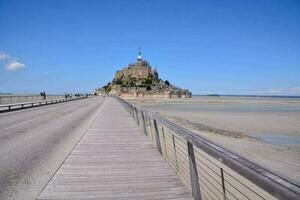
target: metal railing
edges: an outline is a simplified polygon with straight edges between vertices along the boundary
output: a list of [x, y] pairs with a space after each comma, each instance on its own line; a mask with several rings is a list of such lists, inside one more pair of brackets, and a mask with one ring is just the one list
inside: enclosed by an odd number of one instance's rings
[[80, 100], [78, 99], [88, 98], [85, 96], [83, 97], [78, 97], [66, 99], [67, 98], [58, 99], [46, 100], [30, 102], [25, 102], [12, 104], [8, 104], [0, 105], [0, 112], [5, 112], [19, 109], [23, 109], [26, 108], [39, 106], [52, 104], [65, 102], [69, 101]]
[[[39, 95], [0, 95], [0, 105], [5, 104], [11, 104], [27, 102], [31, 102], [38, 101], [42, 100], [42, 97]], [[64, 98], [64, 95], [47, 95], [47, 99], [45, 100], [53, 100], [57, 99]]]
[[223, 200], [227, 200], [231, 199], [236, 200], [281, 199], [300, 200], [300, 185], [294, 181], [283, 177], [239, 155], [228, 150], [223, 147], [208, 140], [195, 133], [180, 126], [161, 116], [160, 114], [148, 111], [117, 97], [115, 98], [125, 107], [159, 152], [174, 170], [181, 181], [190, 192], [194, 198], [198, 200], [202, 199], [213, 200], [219, 199]]

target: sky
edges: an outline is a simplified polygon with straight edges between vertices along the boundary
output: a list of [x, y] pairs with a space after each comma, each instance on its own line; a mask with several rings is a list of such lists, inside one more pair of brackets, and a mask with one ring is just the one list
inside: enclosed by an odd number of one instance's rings
[[189, 89], [195, 94], [209, 94], [214, 93], [225, 94], [284, 95], [300, 95], [300, 0], [249, 0], [245, 1], [237, 0], [140, 0], [51, 0], [47, 1], [33, 0], [0, 0], [0, 92], [25, 93], [36, 93], [43, 91], [54, 94], [58, 94], [66, 92], [90, 92], [112, 80], [115, 71], [137, 60], [138, 47], [142, 49], [142, 56], [149, 61], [151, 65], [157, 67], [160, 77], [180, 87]]

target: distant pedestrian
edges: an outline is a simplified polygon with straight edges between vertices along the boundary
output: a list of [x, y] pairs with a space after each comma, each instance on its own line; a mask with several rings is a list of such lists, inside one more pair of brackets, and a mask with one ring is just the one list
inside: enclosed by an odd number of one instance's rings
[[44, 92], [40, 92], [41, 98], [42, 100], [46, 100], [46, 93]]
[[45, 92], [41, 92], [40, 94], [42, 98], [42, 100], [46, 100], [46, 93]]

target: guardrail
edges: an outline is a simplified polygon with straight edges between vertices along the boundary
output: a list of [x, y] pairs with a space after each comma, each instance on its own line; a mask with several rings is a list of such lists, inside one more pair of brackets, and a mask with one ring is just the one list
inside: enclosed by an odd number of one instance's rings
[[60, 103], [64, 102], [77, 100], [87, 98], [86, 96], [82, 97], [78, 97], [69, 99], [58, 99], [46, 100], [30, 102], [26, 102], [20, 103], [10, 104], [0, 105], [0, 112], [12, 111], [13, 110], [21, 109], [33, 107], [45, 105]]
[[[27, 102], [41, 101], [42, 99], [41, 95], [0, 95], [0, 105], [7, 104], [11, 104]], [[51, 95], [47, 95], [47, 100], [52, 100], [64, 98], [64, 95], [55, 95], [49, 94]]]
[[233, 199], [238, 200], [279, 199], [300, 200], [300, 185], [294, 181], [279, 175], [239, 155], [228, 150], [221, 146], [210, 141], [205, 138], [174, 123], [157, 113], [151, 112], [128, 102], [120, 98], [115, 98], [125, 107], [153, 144], [158, 151], [165, 159], [174, 170], [181, 181], [191, 193], [195, 200], [205, 199], [210, 200], [219, 199], [226, 200]]

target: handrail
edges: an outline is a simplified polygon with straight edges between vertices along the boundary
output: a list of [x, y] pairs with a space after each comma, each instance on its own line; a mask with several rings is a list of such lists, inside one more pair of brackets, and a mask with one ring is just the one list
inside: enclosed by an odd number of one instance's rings
[[[58, 99], [46, 100], [30, 102], [17, 103], [11, 104], [6, 104], [0, 105], [0, 108], [9, 108], [5, 110], [0, 110], [0, 112], [11, 111], [13, 110], [26, 108], [39, 106], [52, 104], [64, 102], [77, 100], [85, 98], [87, 98], [87, 96], [83, 96], [85, 97], [78, 97], [70, 99]], [[27, 105], [29, 105], [29, 107], [24, 107]]]
[[[7, 104], [19, 103], [28, 102], [39, 101], [41, 100], [41, 96], [40, 94], [30, 95], [26, 94], [16, 95], [6, 95], [0, 94], [0, 105]], [[61, 94], [59, 95], [48, 94], [47, 97], [47, 99], [55, 100], [56, 99], [63, 98], [66, 96]]]
[[[173, 139], [174, 148], [173, 153], [176, 158], [172, 162], [182, 165], [187, 164], [178, 160], [178, 155], [176, 155], [176, 149], [174, 137], [184, 139], [187, 145], [181, 146], [179, 150], [185, 154], [188, 154], [190, 177], [187, 187], [190, 187], [192, 194], [195, 199], [205, 199], [205, 195], [211, 200], [213, 193], [208, 191], [217, 190], [207, 185], [212, 184], [205, 180], [213, 175], [204, 170], [209, 166], [219, 168], [221, 178], [219, 184], [223, 187], [217, 192], [222, 193], [222, 198], [227, 199], [230, 197], [237, 199], [270, 199], [270, 195], [278, 199], [300, 200], [300, 185], [296, 182], [265, 168], [254, 162], [249, 160], [238, 154], [228, 150], [221, 146], [191, 131], [186, 129], [171, 121], [163, 117], [158, 113], [152, 112], [130, 103], [118, 97], [115, 97], [130, 113], [141, 127], [143, 127], [146, 135], [147, 126], [150, 134], [155, 133], [155, 140], [154, 144], [162, 155], [167, 158], [168, 144], [165, 136], [168, 132]], [[201, 158], [207, 159], [205, 161], [207, 165], [201, 165]], [[252, 187], [256, 187], [264, 192], [256, 192]], [[165, 148], [165, 153], [160, 149]], [[172, 144], [172, 140], [168, 141]], [[248, 192], [239, 191], [241, 190], [247, 191]], [[226, 183], [228, 188], [225, 187]], [[178, 165], [176, 170], [178, 171]], [[265, 192], [269, 194], [264, 194]]]

